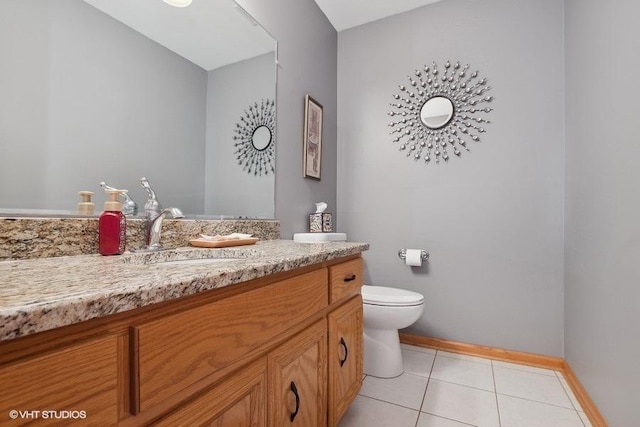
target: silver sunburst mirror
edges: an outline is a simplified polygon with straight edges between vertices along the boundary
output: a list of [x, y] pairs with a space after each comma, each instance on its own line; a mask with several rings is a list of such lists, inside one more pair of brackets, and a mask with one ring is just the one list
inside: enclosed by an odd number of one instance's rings
[[389, 125], [393, 129], [389, 134], [394, 135], [393, 142], [398, 143], [400, 151], [407, 151], [407, 157], [411, 156], [416, 160], [424, 159], [425, 163], [445, 161], [450, 159], [449, 151], [460, 158], [463, 150], [470, 151], [469, 145], [470, 141], [480, 141], [480, 134], [485, 132], [484, 125], [491, 122], [484, 117], [493, 110], [485, 104], [492, 102], [493, 97], [486, 93], [491, 90], [486, 78], [479, 78], [479, 71], [469, 72], [469, 65], [461, 66], [459, 62], [451, 64], [448, 60], [441, 71], [434, 61], [431, 66], [426, 66], [421, 70], [415, 70], [414, 76], [408, 75], [408, 84], [399, 86], [399, 92], [392, 96], [397, 101], [390, 104], [394, 109], [388, 113], [394, 119]]
[[256, 102], [245, 110], [244, 115], [240, 117], [240, 122], [236, 124], [234, 131], [236, 135], [233, 136], [236, 156], [239, 165], [247, 172], [254, 175], [267, 175], [275, 172], [274, 160], [275, 154], [275, 102], [269, 99], [263, 100], [259, 104]]

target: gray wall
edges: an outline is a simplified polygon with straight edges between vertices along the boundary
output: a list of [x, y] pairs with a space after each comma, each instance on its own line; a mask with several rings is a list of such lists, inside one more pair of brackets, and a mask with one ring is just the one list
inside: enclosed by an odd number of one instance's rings
[[640, 383], [640, 255], [640, 192], [637, 187], [640, 180], [640, 134], [637, 99], [640, 95], [638, 72], [640, 68], [640, 29], [637, 23], [640, 7], [637, 2], [628, 1], [606, 2], [591, 0], [566, 0], [566, 223], [566, 252], [565, 357], [611, 426], [638, 426], [638, 387]]
[[[433, 337], [558, 356], [563, 355], [563, 99], [563, 1], [497, 0], [477, 1], [449, 0], [339, 33], [338, 41], [338, 219], [351, 240], [371, 242], [371, 249], [364, 254], [367, 283], [410, 289], [425, 294], [426, 306], [424, 315], [409, 331]], [[471, 151], [440, 166], [410, 159], [391, 142], [388, 113], [392, 95], [415, 69], [435, 61], [442, 65], [448, 60], [468, 63], [490, 82], [495, 99], [482, 142], [471, 145]], [[407, 268], [396, 255], [399, 248], [427, 248], [432, 258], [422, 269]]]
[[[238, 0], [240, 4], [260, 22], [278, 41], [278, 79], [277, 102], [278, 114], [277, 123], [278, 143], [277, 147], [276, 206], [276, 217], [281, 223], [281, 238], [292, 238], [293, 233], [308, 231], [308, 213], [315, 210], [315, 201], [326, 201], [329, 205], [328, 211], [336, 213], [336, 94], [337, 90], [336, 63], [337, 33], [313, 0], [274, 0], [266, 2], [261, 0]], [[323, 147], [321, 181], [302, 178], [304, 95], [309, 94], [324, 107]], [[340, 230], [342, 222], [339, 216], [336, 221]]]
[[[207, 98], [207, 109], [205, 197], [205, 214], [274, 218], [274, 195], [275, 175], [270, 170], [268, 174], [256, 175], [246, 171], [238, 164], [234, 140], [236, 124], [242, 124], [241, 117], [246, 118], [245, 112], [256, 102], [260, 105], [263, 100], [274, 100], [276, 87], [275, 83], [275, 51], [213, 70], [208, 73]], [[221, 98], [224, 102], [218, 102]]]
[[[203, 211], [205, 118], [207, 76], [205, 71], [79, 0], [0, 1], [0, 153], [0, 208], [40, 208], [74, 210], [78, 199], [77, 190], [100, 191], [98, 183], [103, 180], [114, 186], [129, 189], [141, 206], [147, 195], [139, 184], [140, 177], [145, 174], [157, 190], [163, 204], [178, 206], [188, 213]], [[96, 194], [96, 209], [101, 211], [104, 195]]]

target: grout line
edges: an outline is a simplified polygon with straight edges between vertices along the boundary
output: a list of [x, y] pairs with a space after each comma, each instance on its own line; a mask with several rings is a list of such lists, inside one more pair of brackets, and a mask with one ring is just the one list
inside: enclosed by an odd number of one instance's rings
[[501, 395], [509, 397], [527, 401], [541, 404], [558, 408], [566, 409], [566, 410], [578, 412], [573, 406], [573, 404], [569, 407], [563, 406], [556, 404], [541, 401], [522, 397], [508, 394], [504, 393], [498, 393]]
[[570, 390], [568, 383], [566, 383], [566, 379], [562, 375], [561, 373], [556, 373], [557, 378], [560, 383], [563, 390], [567, 396], [574, 409], [579, 412], [582, 411], [582, 407], [578, 408], [576, 407], [575, 403], [579, 403], [576, 398]]
[[[431, 377], [435, 364], [437, 353], [437, 352], [432, 356], [434, 356], [432, 361], [431, 366], [427, 380], [427, 386], [424, 391], [423, 396], [422, 402], [424, 403], [424, 400], [426, 396], [426, 392], [429, 386], [430, 380], [431, 382]], [[420, 409], [422, 409], [422, 404], [421, 407]]]
[[[506, 369], [514, 371], [530, 373], [548, 377], [554, 377], [559, 371], [551, 369], [543, 368], [537, 368], [547, 370], [551, 372], [551, 374], [547, 374], [528, 369], [518, 369], [518, 367], [515, 367], [500, 365], [495, 366], [502, 369]], [[521, 365], [514, 363], [506, 362], [514, 365], [526, 367], [530, 367], [527, 365]], [[492, 366], [494, 361], [492, 360]], [[495, 361], [498, 362], [503, 362], [501, 361]]]
[[421, 412], [421, 414], [426, 414], [431, 415], [438, 418], [443, 419], [449, 420], [454, 422], [457, 423], [470, 426], [473, 427], [478, 427], [477, 425], [468, 423], [463, 421], [458, 420], [440, 415], [427, 412]]
[[[487, 365], [491, 364], [492, 360], [487, 358], [459, 353], [455, 353], [445, 350], [436, 350], [436, 356], [442, 351], [450, 354], [440, 354], [441, 357], [444, 357], [449, 359], [453, 359], [467, 361], [471, 363], [474, 363], [483, 365]], [[474, 359], [488, 360], [491, 363], [481, 362], [483, 361], [473, 360]], [[467, 356], [465, 357], [455, 357], [457, 356]]]
[[[574, 402], [562, 381], [561, 372], [554, 369], [549, 369], [553, 373], [569, 400], [571, 405], [570, 407], [562, 406], [555, 404], [512, 395], [504, 393], [498, 393], [495, 374], [495, 367], [497, 366], [506, 369], [513, 370], [517, 370], [507, 366], [495, 365], [496, 360], [492, 359], [488, 359], [491, 366], [494, 389], [494, 393], [498, 417], [500, 427], [502, 424], [498, 394], [517, 399], [572, 411], [578, 416], [582, 425], [586, 426], [585, 422], [580, 416], [580, 412], [587, 413], [576, 408]], [[422, 400], [418, 410], [413, 408], [387, 401], [382, 398], [377, 398], [364, 395], [357, 393], [362, 397], [388, 404], [401, 408], [410, 410], [418, 413], [414, 427], [419, 425], [421, 414], [426, 414], [445, 419], [449, 419], [456, 422], [467, 424], [461, 421], [422, 411], [425, 401], [427, 391], [432, 381], [437, 379], [431, 377], [438, 356], [453, 358], [446, 355], [440, 354], [441, 350], [436, 349], [434, 353], [421, 352], [432, 356], [432, 361], [431, 366], [428, 372], [427, 383], [422, 396]], [[491, 392], [481, 388], [440, 380], [436, 380], [438, 381], [487, 392]], [[544, 376], [552, 376], [536, 372], [522, 370], [523, 372], [536, 374]], [[461, 358], [460, 360], [470, 361], [468, 362], [483, 364], [483, 363]], [[405, 374], [425, 378], [424, 376], [410, 373]], [[415, 351], [408, 348], [402, 350]], [[365, 374], [362, 381], [368, 376]]]
[[413, 411], [418, 413], [421, 411], [414, 408], [410, 408], [410, 407], [391, 402], [378, 398], [365, 395], [360, 395], [359, 393], [359, 396], [369, 399], [375, 400], [384, 403]]
[[416, 421], [415, 427], [417, 427], [420, 419], [420, 415], [422, 412], [422, 408], [424, 404], [426, 396], [427, 391], [431, 380], [431, 376], [435, 362], [437, 354], [437, 349], [433, 354], [433, 358], [427, 379], [427, 383], [425, 388], [423, 394], [419, 410], [418, 411], [418, 417]]
[[[561, 386], [568, 398], [572, 406], [576, 411], [577, 415], [584, 427], [587, 427], [579, 413], [582, 411], [575, 407], [574, 401], [575, 403], [576, 401], [579, 405], [579, 402], [577, 402], [577, 398], [575, 396], [572, 398], [567, 389], [567, 387], [571, 387], [567, 383], [566, 387], [565, 384], [566, 380], [560, 371], [556, 371], [556, 376], [561, 385]], [[582, 409], [581, 406], [580, 409]]]
[[493, 391], [482, 388], [477, 387], [468, 385], [440, 379], [436, 378], [433, 379], [433, 380], [462, 387], [469, 388], [480, 391], [482, 391], [495, 394], [495, 390]]
[[491, 360], [492, 379], [493, 379], [494, 386], [494, 390], [496, 406], [498, 418], [499, 426], [502, 426], [500, 410], [498, 399], [497, 387], [494, 370], [494, 360]]
[[[584, 420], [582, 416], [580, 416], [580, 412], [583, 412], [581, 411], [576, 411], [578, 412], [578, 416], [584, 427], [587, 427], [587, 425]], [[585, 418], [587, 418], [588, 420], [588, 418], [585, 413]]]

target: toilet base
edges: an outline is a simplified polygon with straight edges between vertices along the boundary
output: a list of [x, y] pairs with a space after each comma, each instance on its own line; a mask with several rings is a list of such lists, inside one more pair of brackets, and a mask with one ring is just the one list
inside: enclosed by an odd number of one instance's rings
[[363, 354], [363, 368], [364, 374], [382, 378], [392, 378], [401, 375], [404, 371], [402, 355], [400, 345], [398, 330], [385, 330], [365, 328], [363, 336], [364, 345]]

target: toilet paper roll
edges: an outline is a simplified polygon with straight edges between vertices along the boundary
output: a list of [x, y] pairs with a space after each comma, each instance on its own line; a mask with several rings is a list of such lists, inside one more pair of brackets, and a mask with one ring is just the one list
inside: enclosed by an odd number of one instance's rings
[[422, 264], [422, 250], [420, 249], [407, 249], [406, 252], [405, 263], [409, 266], [421, 266]]

